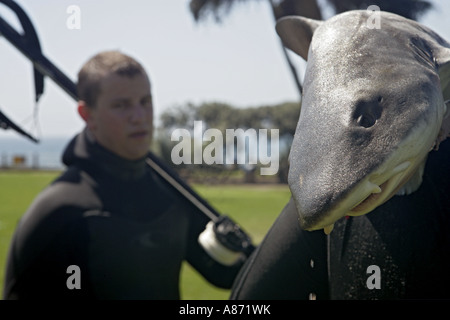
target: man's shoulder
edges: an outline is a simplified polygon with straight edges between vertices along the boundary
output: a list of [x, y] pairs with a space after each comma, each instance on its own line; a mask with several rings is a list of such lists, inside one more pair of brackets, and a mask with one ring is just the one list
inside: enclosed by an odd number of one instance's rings
[[75, 206], [90, 207], [98, 204], [98, 199], [95, 193], [96, 182], [87, 174], [76, 167], [69, 167], [65, 172], [42, 191], [36, 199], [37, 201], [46, 203], [55, 207], [64, 206]]
[[35, 224], [47, 220], [54, 220], [55, 218], [60, 221], [71, 220], [71, 217], [77, 216], [84, 211], [102, 206], [94, 190], [95, 184], [84, 172], [76, 168], [68, 168], [65, 172], [48, 186], [35, 198], [22, 218], [20, 223]]

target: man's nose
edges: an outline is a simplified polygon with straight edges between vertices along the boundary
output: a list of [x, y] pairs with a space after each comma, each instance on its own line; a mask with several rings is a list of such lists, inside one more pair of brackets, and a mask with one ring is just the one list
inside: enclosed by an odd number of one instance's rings
[[130, 117], [130, 121], [134, 123], [139, 123], [145, 120], [148, 112], [143, 106], [139, 104], [135, 104], [132, 108], [129, 117]]

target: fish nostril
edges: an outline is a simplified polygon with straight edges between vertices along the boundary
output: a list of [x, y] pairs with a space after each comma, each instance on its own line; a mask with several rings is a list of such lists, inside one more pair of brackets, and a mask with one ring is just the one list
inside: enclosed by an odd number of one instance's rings
[[382, 112], [382, 105], [383, 99], [380, 95], [375, 102], [374, 100], [371, 101], [360, 101], [356, 106], [353, 116], [354, 120], [359, 127], [369, 128], [375, 125], [377, 121], [381, 116]]
[[366, 114], [364, 115], [360, 115], [357, 120], [357, 124], [362, 127], [367, 128], [371, 127], [374, 125], [375, 125], [377, 119], [372, 115], [370, 114]]

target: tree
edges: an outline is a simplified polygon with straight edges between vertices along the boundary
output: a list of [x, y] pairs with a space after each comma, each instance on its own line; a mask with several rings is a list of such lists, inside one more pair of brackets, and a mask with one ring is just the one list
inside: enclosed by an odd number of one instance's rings
[[[211, 14], [212, 14], [217, 22], [221, 22], [224, 16], [230, 13], [231, 10], [236, 4], [248, 2], [250, 0], [191, 0], [189, 4], [191, 12], [196, 21], [200, 21]], [[321, 12], [316, 0], [284, 0], [280, 1], [272, 0], [267, 0], [272, 8], [275, 18], [278, 19], [284, 16], [296, 14], [316, 19], [321, 19]]]
[[[286, 182], [288, 164], [287, 159], [291, 143], [294, 135], [297, 122], [300, 112], [300, 107], [299, 103], [290, 102], [271, 106], [262, 106], [250, 108], [236, 108], [227, 104], [213, 102], [196, 105], [188, 103], [187, 104], [173, 107], [165, 111], [160, 118], [161, 125], [156, 129], [155, 144], [155, 150], [168, 163], [172, 164], [171, 157], [171, 151], [177, 143], [171, 141], [172, 131], [178, 128], [187, 130], [193, 133], [194, 125], [194, 121], [202, 121], [203, 131], [212, 128], [220, 130], [224, 138], [226, 135], [226, 129], [241, 129], [245, 130], [250, 129], [278, 129], [280, 146], [279, 153], [280, 159], [278, 176], [280, 182]], [[200, 165], [195, 168], [216, 172], [225, 171], [225, 166], [221, 165]], [[182, 169], [194, 171], [194, 166], [187, 167], [179, 164], [175, 169]], [[247, 173], [247, 178], [251, 179], [251, 173]], [[226, 148], [225, 139], [223, 148]]]
[[296, 126], [300, 111], [300, 104], [295, 102], [283, 103], [275, 105], [269, 105], [247, 108], [237, 108], [227, 104], [215, 102], [208, 102], [195, 105], [190, 103], [173, 107], [166, 110], [160, 117], [161, 125], [159, 129], [163, 130], [170, 137], [171, 132], [176, 128], [182, 128], [192, 130], [194, 121], [202, 121], [204, 129], [211, 128], [219, 129], [224, 135], [226, 129], [235, 128], [240, 128], [245, 129], [254, 128], [279, 129], [281, 135], [294, 135]]

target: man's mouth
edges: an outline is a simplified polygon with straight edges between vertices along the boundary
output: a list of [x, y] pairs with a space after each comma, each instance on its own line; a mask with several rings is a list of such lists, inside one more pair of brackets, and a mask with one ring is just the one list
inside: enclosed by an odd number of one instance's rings
[[149, 135], [149, 131], [147, 130], [138, 130], [140, 131], [136, 131], [130, 134], [129, 137], [137, 139], [141, 139], [145, 138]]

